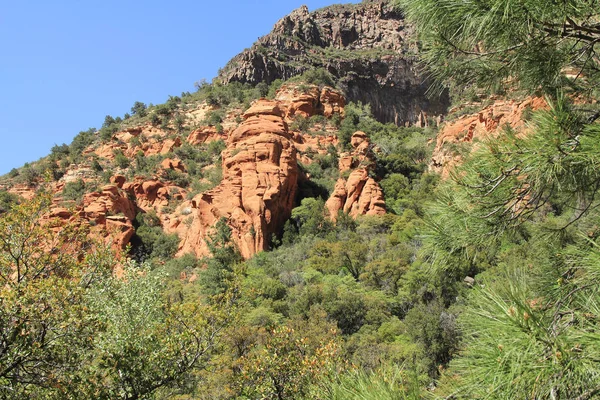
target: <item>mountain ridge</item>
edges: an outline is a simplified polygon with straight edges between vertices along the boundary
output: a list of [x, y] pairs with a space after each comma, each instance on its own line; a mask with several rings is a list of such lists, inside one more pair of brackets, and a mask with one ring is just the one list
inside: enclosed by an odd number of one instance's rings
[[418, 48], [414, 29], [404, 21], [402, 13], [387, 1], [370, 1], [356, 4], [329, 6], [310, 12], [306, 6], [300, 7], [277, 22], [270, 33], [262, 37], [250, 48], [232, 58], [220, 72], [217, 78], [222, 83], [238, 82], [256, 84], [263, 82], [269, 84], [278, 79], [286, 80], [315, 68], [322, 68], [331, 74], [350, 102], [359, 102], [371, 104], [374, 116], [383, 123], [392, 122], [398, 125], [415, 124], [423, 113], [431, 117], [445, 114], [449, 105], [449, 99], [446, 93], [438, 98], [429, 97], [426, 92], [428, 87], [427, 78], [417, 59]]

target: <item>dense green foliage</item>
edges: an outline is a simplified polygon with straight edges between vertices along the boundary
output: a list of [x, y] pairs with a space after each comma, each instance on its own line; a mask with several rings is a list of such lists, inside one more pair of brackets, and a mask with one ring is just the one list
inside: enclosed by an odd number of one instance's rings
[[4, 213], [10, 210], [12, 206], [18, 203], [19, 202], [19, 198], [18, 196], [13, 194], [6, 191], [0, 191], [0, 214]]
[[[416, 23], [423, 43], [422, 57], [439, 84], [438, 88], [451, 83], [457, 87], [465, 87], [473, 84], [489, 88], [519, 86], [531, 90], [543, 89], [549, 91], [568, 85], [583, 91], [596, 90], [589, 82], [598, 82], [600, 78], [600, 59], [595, 46], [600, 38], [600, 10], [593, 0], [571, 0], [560, 2], [549, 0], [492, 0], [472, 1], [450, 0], [398, 0], [408, 17]], [[565, 68], [577, 78], [566, 79]]]
[[134, 239], [135, 246], [134, 251], [135, 258], [139, 261], [156, 259], [165, 260], [172, 258], [177, 250], [179, 244], [179, 240], [178, 236], [174, 234], [168, 235], [164, 232], [161, 226], [160, 221], [153, 211], [148, 213], [138, 213], [136, 220], [136, 236]]
[[[458, 321], [462, 337], [460, 352], [452, 359], [435, 392], [436, 396], [468, 399], [481, 398], [592, 399], [600, 394], [598, 353], [599, 305], [597, 250], [598, 191], [600, 180], [598, 173], [600, 126], [596, 121], [599, 115], [587, 97], [597, 90], [599, 60], [593, 45], [600, 36], [597, 5], [588, 1], [567, 2], [490, 0], [476, 2], [408, 0], [401, 3], [421, 34], [424, 59], [441, 85], [458, 88], [473, 85], [483, 90], [501, 86], [545, 93], [549, 109], [526, 113], [531, 132], [525, 136], [506, 127], [500, 137], [482, 142], [438, 189], [436, 202], [427, 209], [422, 256], [429, 265], [428, 272], [439, 278], [443, 302], [461, 311]], [[473, 290], [465, 298], [456, 296], [456, 284], [466, 276], [475, 277]], [[571, 98], [579, 96], [579, 105], [574, 105]]]
[[157, 390], [167, 390], [169, 386], [178, 384], [190, 371], [206, 362], [233, 310], [235, 298], [228, 292], [218, 298], [204, 299], [192, 294], [165, 298], [165, 280], [161, 273], [148, 270], [146, 266], [127, 261], [121, 261], [122, 277], [113, 276], [113, 269], [117, 262], [109, 250], [88, 240], [82, 226], [55, 224], [50, 220], [41, 226], [40, 221], [50, 203], [49, 196], [39, 196], [4, 214], [0, 221], [0, 332], [2, 338], [0, 356], [0, 397], [5, 398], [75, 399], [86, 398], [111, 399], [137, 399], [153, 397]]

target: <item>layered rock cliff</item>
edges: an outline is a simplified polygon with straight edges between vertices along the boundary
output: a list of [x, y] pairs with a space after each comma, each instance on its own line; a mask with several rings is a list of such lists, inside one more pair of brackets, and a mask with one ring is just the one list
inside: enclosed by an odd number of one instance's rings
[[284, 111], [279, 107], [278, 102], [262, 100], [253, 105], [242, 117], [246, 120], [228, 137], [228, 147], [223, 153], [223, 181], [215, 188], [197, 196], [191, 201], [194, 212], [192, 227], [184, 237], [181, 252], [203, 254], [208, 252], [205, 241], [208, 231], [221, 218], [225, 218], [232, 229], [232, 238], [237, 244], [243, 256], [247, 258], [260, 251], [268, 248], [270, 236], [278, 231], [289, 216], [294, 204], [297, 183], [298, 169], [296, 161], [296, 151], [290, 136], [287, 124], [284, 120]]
[[384, 1], [371, 1], [358, 4], [329, 6], [311, 13], [305, 5], [276, 23], [271, 33], [262, 37], [250, 48], [235, 57], [222, 69], [219, 78], [222, 82], [270, 83], [277, 79], [285, 80], [315, 68], [325, 68], [337, 81], [349, 101], [370, 104], [376, 118], [383, 122], [393, 122], [400, 125], [417, 123], [424, 114], [433, 116], [445, 113], [448, 103], [446, 96], [436, 99], [429, 99], [425, 94], [428, 86], [423, 72], [418, 65], [416, 55], [416, 40], [412, 27], [406, 24], [401, 13]]
[[347, 178], [342, 177], [338, 179], [333, 192], [326, 203], [331, 218], [335, 220], [340, 211], [355, 217], [359, 215], [383, 215], [386, 211], [384, 196], [381, 187], [370, 175], [374, 168], [373, 153], [368, 136], [363, 132], [358, 131], [352, 137], [351, 144], [353, 148], [352, 153], [343, 153], [339, 161], [339, 169], [342, 174], [349, 173]]
[[[449, 176], [451, 170], [462, 161], [464, 151], [469, 152], [480, 142], [500, 135], [503, 131], [504, 127], [508, 126], [521, 134], [527, 134], [527, 113], [548, 107], [546, 101], [540, 97], [532, 97], [522, 100], [505, 100], [497, 99], [477, 113], [464, 115], [455, 120], [449, 121], [443, 125], [437, 137], [435, 146], [429, 166], [430, 170], [440, 174], [444, 178]], [[467, 147], [461, 150], [461, 146]]]
[[[139, 214], [151, 213], [166, 233], [178, 235], [179, 239], [178, 254], [210, 255], [206, 240], [217, 222], [224, 217], [232, 232], [232, 237], [243, 257], [248, 258], [261, 251], [269, 249], [273, 236], [280, 234], [293, 209], [299, 202], [298, 189], [313, 178], [299, 165], [311, 165], [320, 157], [325, 157], [339, 145], [334, 117], [338, 120], [344, 116], [345, 98], [336, 88], [302, 84], [286, 84], [281, 87], [272, 100], [264, 99], [255, 100], [247, 110], [230, 113], [222, 123], [229, 128], [221, 130], [213, 126], [197, 126], [188, 133], [176, 133], [146, 123], [118, 131], [108, 140], [83, 149], [84, 154], [113, 172], [101, 188], [83, 195], [82, 199], [66, 201], [63, 197], [66, 186], [80, 181], [91, 187], [99, 183], [98, 177], [89, 165], [72, 165], [64, 176], [46, 188], [55, 193], [55, 204], [50, 217], [89, 224], [91, 235], [116, 249], [124, 249], [128, 244], [140, 242], [135, 238]], [[340, 179], [327, 204], [332, 218], [336, 218], [340, 210], [354, 216], [386, 213], [380, 185], [368, 174], [374, 169], [373, 149], [366, 134], [358, 131], [351, 138], [352, 151], [339, 154]], [[220, 169], [219, 180], [212, 189], [193, 191], [192, 169], [196, 169], [193, 152], [204, 154], [216, 141], [226, 148], [220, 153], [221, 165], [207, 164], [203, 166], [201, 176]], [[119, 155], [133, 159], [134, 164], [113, 169]], [[310, 121], [314, 116], [319, 122], [309, 128], [298, 128], [297, 120]], [[155, 166], [149, 171], [143, 170], [147, 162]], [[22, 190], [22, 186], [14, 186], [11, 190]], [[209, 184], [204, 177], [198, 183]]]

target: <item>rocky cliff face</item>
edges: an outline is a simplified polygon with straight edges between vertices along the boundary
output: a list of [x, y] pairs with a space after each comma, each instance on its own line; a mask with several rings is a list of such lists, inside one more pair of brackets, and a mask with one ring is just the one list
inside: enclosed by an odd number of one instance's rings
[[207, 231], [221, 218], [225, 218], [232, 229], [232, 236], [243, 256], [247, 258], [268, 247], [270, 236], [278, 231], [288, 217], [294, 204], [298, 172], [295, 148], [290, 136], [287, 124], [284, 120], [284, 112], [275, 101], [261, 100], [248, 109], [242, 117], [246, 120], [228, 137], [228, 147], [223, 153], [223, 180], [219, 186], [195, 197], [191, 202], [195, 212], [192, 227], [186, 234], [181, 251], [206, 254], [208, 249], [204, 240], [207, 236]]
[[[208, 249], [205, 239], [219, 219], [224, 218], [232, 230], [232, 238], [245, 258], [269, 248], [272, 236], [279, 233], [295, 205], [299, 178], [307, 179], [300, 170], [297, 161], [308, 148], [314, 148], [317, 154], [324, 153], [327, 145], [337, 143], [335, 135], [310, 137], [291, 129], [289, 123], [299, 116], [309, 118], [315, 115], [331, 117], [337, 114], [343, 115], [345, 100], [341, 93], [327, 87], [308, 86], [301, 89], [291, 84], [280, 89], [274, 100], [259, 99], [243, 115], [243, 122], [227, 136], [227, 147], [222, 154], [223, 181], [213, 189], [199, 194], [190, 202], [193, 218], [188, 229], [174, 231], [182, 237], [179, 254], [193, 253], [197, 255], [208, 255]], [[356, 210], [352, 215], [365, 214], [370, 208], [366, 207], [364, 211]], [[310, 159], [304, 158], [302, 162], [311, 163]], [[195, 141], [198, 135], [189, 135]]]
[[[244, 88], [243, 96], [233, 96], [219, 85], [210, 87], [222, 96], [210, 97], [205, 92], [170, 98], [168, 104], [149, 107], [143, 115], [128, 116], [82, 138], [86, 144], [75, 155], [59, 146], [57, 153], [35, 166], [58, 172], [52, 182], [45, 182], [40, 175], [23, 176], [19, 181], [3, 183], [0, 188], [25, 198], [34, 197], [36, 190], [44, 189], [55, 194], [51, 217], [88, 225], [91, 235], [118, 250], [144, 243], [139, 229], [145, 222], [141, 214], [149, 213], [154, 227], [160, 226], [165, 233], [179, 236], [178, 255], [193, 253], [198, 256], [210, 255], [206, 240], [216, 222], [224, 218], [231, 229], [233, 239], [245, 259], [268, 248], [274, 234], [280, 234], [293, 209], [303, 197], [330, 196], [326, 206], [333, 220], [342, 211], [352, 216], [385, 214], [384, 194], [374, 177], [374, 150], [366, 133], [358, 132], [351, 137], [352, 151], [344, 153], [338, 136], [348, 101], [370, 103], [376, 117], [383, 121], [426, 125], [427, 118], [446, 111], [444, 100], [429, 101], [425, 96], [426, 86], [417, 68], [411, 28], [405, 25], [401, 15], [381, 0], [354, 5], [332, 6], [311, 13], [304, 6], [278, 22], [272, 33], [262, 38], [250, 49], [234, 58], [219, 75], [224, 82], [269, 83], [276, 79], [286, 79], [318, 67], [326, 68], [336, 79], [338, 88], [298, 81], [283, 83], [272, 100], [258, 99], [259, 90]], [[248, 108], [249, 99], [255, 99]]]
[[445, 113], [448, 103], [448, 98], [428, 99], [425, 95], [427, 83], [417, 64], [415, 42], [413, 29], [405, 23], [402, 15], [384, 1], [371, 1], [353, 5], [335, 5], [311, 12], [304, 5], [276, 23], [271, 33], [261, 38], [250, 48], [233, 58], [220, 73], [220, 80], [226, 83], [236, 81], [254, 84], [261, 82], [270, 83], [277, 79], [288, 79], [314, 68], [324, 68], [334, 76], [349, 101], [369, 103], [377, 119], [383, 122], [393, 122], [399, 125], [416, 123], [425, 114], [432, 116]]
[[342, 153], [339, 162], [339, 169], [342, 174], [350, 172], [347, 178], [342, 177], [337, 181], [333, 192], [326, 204], [331, 218], [335, 220], [340, 210], [354, 217], [361, 215], [382, 215], [386, 213], [384, 195], [380, 186], [369, 174], [375, 167], [371, 145], [367, 135], [359, 131], [352, 136], [351, 144], [353, 148], [352, 153]]
[[462, 145], [469, 146], [464, 150], [471, 151], [477, 143], [492, 137], [497, 137], [502, 133], [504, 126], [509, 126], [516, 131], [522, 134], [527, 134], [526, 113], [546, 108], [548, 103], [541, 97], [532, 97], [521, 101], [496, 99], [493, 103], [475, 114], [465, 115], [456, 120], [445, 123], [438, 134], [429, 169], [441, 174], [442, 178], [448, 177], [454, 166], [461, 163], [463, 157], [459, 150]]

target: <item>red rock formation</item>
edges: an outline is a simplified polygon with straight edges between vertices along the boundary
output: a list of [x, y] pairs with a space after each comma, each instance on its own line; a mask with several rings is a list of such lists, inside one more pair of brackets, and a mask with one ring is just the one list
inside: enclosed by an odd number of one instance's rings
[[351, 136], [351, 145], [354, 150], [350, 153], [344, 153], [340, 154], [339, 165], [340, 172], [344, 172], [356, 168], [361, 165], [367, 165], [370, 169], [372, 162], [373, 164], [372, 154], [370, 150], [370, 142], [365, 132], [357, 131]]
[[331, 218], [335, 220], [339, 211], [341, 210], [353, 217], [360, 215], [383, 215], [386, 211], [384, 196], [379, 184], [372, 178], [368, 177], [368, 170], [361, 168], [353, 171], [347, 179], [341, 178], [337, 180], [333, 193], [326, 203]]
[[165, 170], [171, 169], [173, 170], [177, 170], [181, 172], [185, 172], [187, 170], [186, 169], [184, 165], [181, 160], [177, 159], [173, 159], [167, 158], [161, 162], [161, 167]]
[[146, 210], [153, 208], [162, 207], [168, 205], [169, 199], [170, 197], [168, 188], [161, 182], [157, 180], [145, 180], [142, 178], [136, 178], [135, 182], [128, 182], [123, 185], [123, 190], [126, 192], [132, 197], [136, 199], [136, 203], [139, 208]]
[[219, 186], [207, 192], [197, 195], [192, 201], [194, 219], [189, 230], [185, 236], [179, 253], [195, 252], [198, 256], [207, 254], [208, 250], [204, 240], [214, 224], [222, 217], [226, 218], [232, 230], [232, 237], [245, 258], [249, 258], [257, 252], [268, 248], [271, 235], [279, 230], [290, 215], [295, 196], [298, 176], [298, 169], [296, 161], [296, 150], [289, 134], [283, 111], [277, 101], [259, 100], [244, 115], [245, 121], [230, 134], [227, 148], [223, 153], [223, 180]]
[[318, 114], [320, 95], [318, 87], [313, 85], [300, 87], [301, 86], [289, 85], [283, 85], [278, 91], [275, 98], [284, 112], [285, 118], [288, 122], [299, 116], [306, 118]]
[[319, 154], [327, 154], [328, 150], [327, 149], [330, 145], [337, 146], [339, 142], [336, 135], [318, 136], [303, 135], [299, 132], [295, 132], [293, 136], [294, 144], [297, 150], [301, 152], [307, 152], [309, 149]]
[[36, 194], [36, 188], [25, 184], [17, 184], [7, 189], [7, 191], [20, 197], [27, 200], [30, 200], [34, 198]]
[[115, 175], [110, 178], [110, 182], [115, 185], [119, 188], [122, 188], [126, 181], [126, 177], [122, 175]]
[[[84, 197], [82, 209], [77, 214], [81, 217], [94, 223], [91, 229], [91, 235], [101, 238], [107, 243], [111, 243], [115, 249], [122, 250], [129, 243], [135, 232], [133, 225], [133, 221], [137, 213], [135, 204], [115, 185], [107, 185], [102, 188], [100, 192], [89, 193]], [[65, 214], [62, 210], [58, 215]]]
[[226, 135], [218, 133], [215, 127], [208, 126], [197, 129], [190, 133], [187, 139], [187, 142], [193, 145], [199, 145], [207, 143], [213, 141], [221, 140], [226, 140]]
[[169, 153], [173, 151], [177, 147], [181, 147], [181, 141], [179, 137], [173, 139], [167, 139], [157, 143], [160, 145], [150, 147], [145, 153], [146, 156], [150, 155], [159, 154], [164, 155]]
[[455, 121], [445, 124], [437, 137], [436, 145], [429, 168], [445, 177], [449, 176], [449, 172], [463, 157], [453, 152], [448, 148], [448, 144], [468, 143], [498, 136], [502, 131], [503, 126], [507, 125], [518, 131], [523, 131], [527, 124], [523, 119], [524, 110], [537, 110], [546, 108], [547, 104], [543, 98], [537, 97], [518, 102], [513, 100], [509, 101], [498, 101], [487, 107], [477, 114], [463, 116]]
[[367, 135], [363, 132], [358, 131], [351, 137], [351, 144], [355, 150], [350, 154], [344, 154], [340, 157], [339, 166], [341, 172], [354, 168], [358, 168], [351, 172], [347, 180], [343, 178], [337, 180], [333, 193], [326, 203], [331, 218], [335, 220], [340, 210], [348, 214], [353, 217], [360, 215], [383, 215], [386, 211], [383, 193], [379, 185], [373, 178], [369, 177], [369, 172], [373, 166], [373, 162], [370, 157], [370, 142]]
[[288, 84], [283, 86], [277, 91], [275, 99], [284, 112], [285, 121], [289, 122], [299, 116], [306, 118], [316, 115], [323, 115], [329, 118], [335, 114], [344, 115], [345, 99], [343, 95], [338, 91], [329, 87], [325, 87], [320, 90], [318, 86], [312, 85], [298, 85]]
[[344, 109], [346, 102], [344, 96], [339, 92], [329, 87], [324, 87], [320, 94], [320, 103], [322, 107], [323, 115], [327, 117], [331, 117], [335, 114], [339, 114], [344, 117]]

